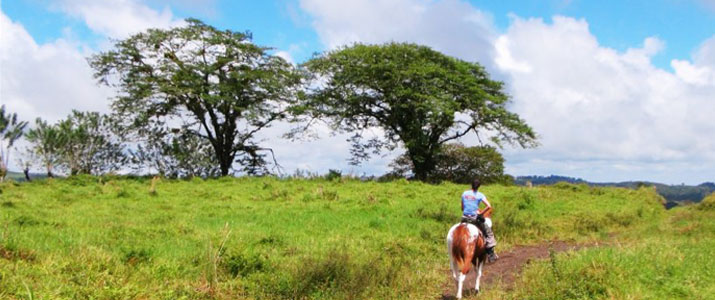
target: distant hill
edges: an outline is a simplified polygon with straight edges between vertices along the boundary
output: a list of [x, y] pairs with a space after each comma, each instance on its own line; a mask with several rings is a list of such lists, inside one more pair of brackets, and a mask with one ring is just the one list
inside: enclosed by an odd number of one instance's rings
[[711, 182], [706, 182], [695, 186], [685, 185], [670, 185], [659, 183], [643, 181], [629, 181], [623, 182], [601, 183], [591, 182], [578, 178], [554, 175], [548, 176], [520, 176], [515, 178], [516, 185], [525, 185], [529, 182], [534, 185], [550, 185], [559, 182], [566, 182], [576, 184], [586, 184], [590, 186], [608, 186], [630, 188], [634, 189], [643, 186], [655, 186], [657, 192], [667, 200], [666, 208], [671, 208], [678, 205], [693, 203], [699, 203], [704, 198], [715, 191], [715, 183]]

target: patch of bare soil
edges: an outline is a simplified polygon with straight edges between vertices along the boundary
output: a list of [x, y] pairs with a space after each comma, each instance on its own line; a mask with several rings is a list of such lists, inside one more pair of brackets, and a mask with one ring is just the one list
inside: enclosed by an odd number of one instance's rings
[[[495, 262], [491, 264], [485, 264], [482, 271], [481, 288], [488, 288], [499, 282], [507, 289], [511, 289], [516, 279], [526, 264], [533, 260], [544, 259], [549, 258], [549, 250], [551, 247], [555, 253], [598, 246], [598, 244], [576, 244], [560, 241], [555, 241], [550, 243], [533, 246], [518, 246], [508, 252], [498, 253], [499, 259]], [[443, 293], [440, 299], [455, 299], [456, 283], [453, 279], [450, 270], [447, 270], [448, 281], [444, 286]], [[476, 279], [476, 272], [470, 271], [464, 283], [464, 287], [463, 296], [467, 297], [474, 294], [474, 287]]]

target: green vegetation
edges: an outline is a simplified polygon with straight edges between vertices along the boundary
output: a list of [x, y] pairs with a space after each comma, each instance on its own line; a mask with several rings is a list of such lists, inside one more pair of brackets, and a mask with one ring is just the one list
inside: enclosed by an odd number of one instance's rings
[[[343, 178], [323, 179], [228, 178], [184, 181], [135, 178], [93, 177], [81, 175], [63, 179], [48, 179], [19, 184], [5, 183], [0, 186], [0, 299], [28, 299], [140, 298], [145, 299], [386, 299], [397, 296], [421, 299], [439, 297], [447, 280], [447, 261], [444, 238], [449, 227], [459, 219], [458, 196], [466, 186], [450, 184], [432, 185], [403, 181], [387, 183], [363, 182]], [[610, 241], [613, 234], [626, 232], [643, 233], [659, 228], [670, 216], [662, 209], [660, 197], [651, 189], [592, 188], [584, 185], [563, 185], [533, 188], [496, 186], [482, 187], [495, 207], [495, 228], [502, 251], [519, 244], [540, 244], [549, 240], [568, 240], [577, 242]], [[571, 257], [556, 256], [562, 277], [567, 277], [601, 255], [594, 251], [611, 251], [612, 255], [634, 256], [647, 263], [649, 258], [636, 255], [641, 247], [623, 252], [614, 247], [586, 251], [583, 257], [570, 264]], [[533, 268], [543, 266], [536, 263], [527, 273], [524, 289], [541, 284]], [[671, 267], [673, 274], [692, 273], [679, 267], [681, 262], [661, 262]], [[679, 257], [667, 243], [659, 255], [663, 257]], [[498, 296], [511, 297], [492, 285], [486, 291]], [[700, 218], [702, 228], [712, 228], [707, 219]], [[624, 234], [626, 242], [638, 237]], [[691, 240], [685, 237], [678, 237], [683, 244]], [[626, 265], [619, 270], [635, 272]]]
[[[441, 150], [435, 157], [435, 169], [429, 175], [426, 182], [438, 183], [443, 181], [447, 181], [455, 183], [470, 184], [476, 177], [484, 184], [513, 184], [513, 177], [504, 173], [504, 159], [494, 146], [477, 146], [467, 147], [460, 143], [451, 143], [441, 145]], [[412, 162], [406, 154], [399, 156], [390, 164], [392, 171], [383, 176], [387, 178], [410, 178], [413, 167]]]
[[[164, 149], [167, 139], [183, 138], [169, 135], [170, 131], [201, 138], [191, 142], [203, 141], [206, 147], [213, 147], [214, 165], [218, 165], [222, 176], [229, 175], [233, 164], [238, 161], [247, 173], [253, 175], [267, 173], [264, 151], [272, 150], [260, 146], [255, 134], [275, 121], [286, 118], [301, 83], [302, 76], [285, 60], [269, 53], [270, 48], [253, 44], [251, 34], [218, 29], [195, 19], [186, 19], [186, 26], [167, 29], [152, 29], [115, 42], [113, 49], [93, 56], [88, 60], [100, 82], [117, 88], [119, 93], [113, 102], [114, 113], [118, 115], [128, 130], [137, 135], [138, 141], [148, 143], [149, 163], [162, 159], [154, 157], [185, 153], [180, 151]], [[179, 172], [187, 172], [184, 168], [179, 167]], [[180, 128], [173, 128], [182, 123]], [[168, 168], [173, 171], [178, 168]]]
[[[427, 47], [414, 44], [394, 42], [380, 45], [357, 44], [330, 51], [314, 58], [303, 64], [314, 78], [314, 86], [303, 104], [308, 116], [327, 120], [335, 131], [350, 134], [352, 162], [356, 164], [385, 149], [392, 150], [403, 146], [410, 162], [413, 175], [417, 180], [426, 181], [437, 168], [439, 155], [446, 143], [453, 142], [468, 134], [473, 134], [497, 145], [505, 143], [526, 147], [536, 146], [536, 133], [516, 114], [506, 109], [509, 97], [505, 92], [503, 83], [491, 79], [483, 66], [451, 57]], [[373, 136], [369, 133], [375, 128], [381, 128], [384, 134]]]
[[18, 120], [17, 114], [8, 112], [6, 115], [5, 104], [0, 107], [0, 182], [2, 182], [8, 172], [8, 166], [11, 149], [14, 143], [23, 136], [27, 122]]
[[532, 265], [526, 269], [512, 294], [502, 294], [500, 290], [487, 295], [487, 298], [518, 299], [694, 299], [715, 299], [715, 270], [711, 267], [715, 254], [715, 212], [712, 205], [715, 201], [715, 193], [698, 205], [674, 209], [659, 223], [630, 230], [606, 246], [552, 256], [550, 261], [543, 261]]

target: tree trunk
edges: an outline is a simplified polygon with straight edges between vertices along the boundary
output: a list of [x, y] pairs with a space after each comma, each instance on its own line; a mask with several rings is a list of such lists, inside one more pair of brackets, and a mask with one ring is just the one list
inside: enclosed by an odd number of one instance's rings
[[54, 176], [52, 172], [52, 166], [48, 164], [46, 167], [47, 171], [47, 174], [48, 178], [54, 178]]
[[413, 167], [413, 171], [414, 175], [417, 180], [425, 182], [429, 180], [429, 176], [434, 170], [436, 165], [432, 154], [428, 153], [419, 153], [423, 151], [416, 150], [408, 151], [408, 155], [412, 161]]
[[25, 168], [23, 171], [26, 181], [29, 182], [31, 181], [31, 179], [29, 175], [29, 169]]
[[233, 158], [224, 151], [222, 151], [220, 155], [218, 155], [220, 166], [221, 172], [221, 176], [228, 176], [229, 174], [230, 169], [233, 162]]

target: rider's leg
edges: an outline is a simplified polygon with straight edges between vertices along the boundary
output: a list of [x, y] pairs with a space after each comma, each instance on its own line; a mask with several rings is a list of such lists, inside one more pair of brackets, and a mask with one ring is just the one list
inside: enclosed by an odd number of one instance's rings
[[493, 262], [497, 260], [498, 256], [494, 252], [494, 248], [497, 243], [495, 238], [491, 227], [492, 223], [490, 218], [486, 218], [484, 224], [483, 228], [485, 235], [485, 245], [488, 257], [488, 262]]

